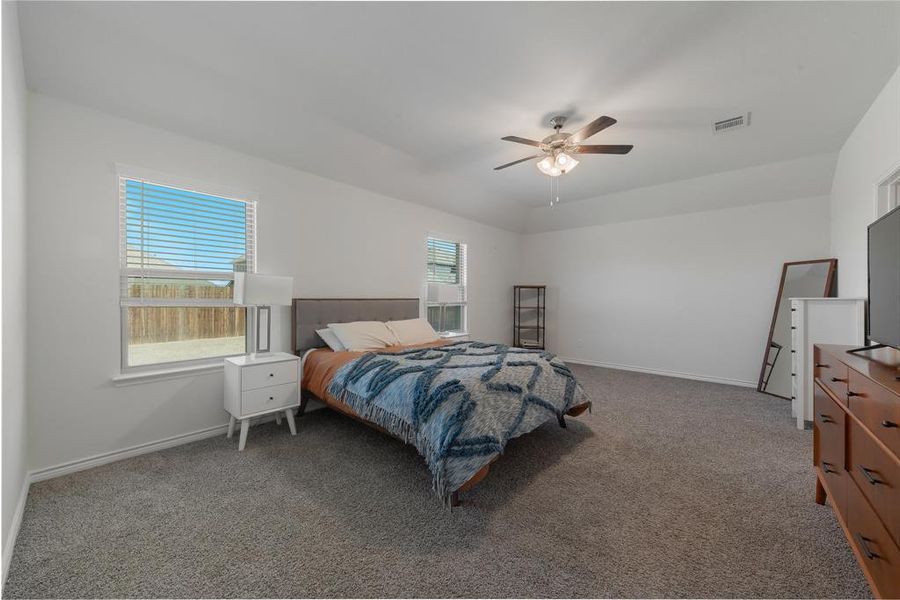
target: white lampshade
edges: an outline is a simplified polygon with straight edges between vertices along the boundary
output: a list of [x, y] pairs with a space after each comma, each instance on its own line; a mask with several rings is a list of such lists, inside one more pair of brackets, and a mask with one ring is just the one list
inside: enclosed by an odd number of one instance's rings
[[427, 301], [435, 303], [456, 303], [460, 302], [461, 296], [460, 286], [448, 284], [428, 283]]
[[234, 303], [239, 305], [250, 306], [291, 305], [293, 292], [293, 277], [243, 273], [235, 273]]

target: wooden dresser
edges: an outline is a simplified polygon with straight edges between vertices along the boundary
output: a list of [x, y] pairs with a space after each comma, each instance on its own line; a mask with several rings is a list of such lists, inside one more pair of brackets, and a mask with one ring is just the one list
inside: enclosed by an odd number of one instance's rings
[[814, 346], [814, 464], [817, 477], [816, 502], [822, 504], [829, 500], [874, 594], [881, 598], [900, 598], [900, 379], [900, 352], [889, 348], [873, 351], [866, 356], [846, 353], [852, 346], [818, 345]]

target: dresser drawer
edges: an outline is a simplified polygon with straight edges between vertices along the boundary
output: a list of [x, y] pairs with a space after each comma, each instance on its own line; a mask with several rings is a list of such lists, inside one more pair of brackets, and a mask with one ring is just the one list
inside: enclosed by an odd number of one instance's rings
[[241, 396], [241, 414], [246, 415], [299, 405], [298, 382], [287, 384], [256, 389], [243, 392]]
[[848, 503], [847, 524], [850, 535], [850, 542], [857, 549], [863, 568], [870, 576], [875, 586], [876, 595], [883, 598], [900, 598], [900, 549], [892, 540], [879, 519], [857, 487], [852, 484], [848, 486]]
[[850, 409], [866, 426], [870, 431], [900, 458], [900, 398], [869, 379], [851, 369], [849, 390], [852, 394], [849, 398], [848, 405]]
[[847, 463], [849, 472], [858, 487], [881, 518], [883, 523], [895, 542], [900, 542], [900, 465], [879, 446], [871, 436], [850, 418]]
[[818, 385], [814, 385], [814, 418], [813, 425], [814, 447], [814, 463], [823, 473], [830, 498], [836, 510], [844, 514], [846, 510], [846, 488], [849, 478], [844, 468], [845, 462], [845, 428], [846, 414]]
[[845, 464], [845, 429], [846, 415], [843, 409], [828, 396], [819, 385], [814, 385], [814, 447], [819, 458], [830, 463], [837, 468], [843, 469]]
[[818, 348], [816, 348], [814, 358], [814, 377], [819, 379], [842, 403], [846, 404], [848, 387], [848, 367], [828, 354], [824, 353]]
[[241, 385], [241, 390], [249, 390], [269, 386], [292, 383], [299, 383], [299, 374], [298, 361], [276, 362], [252, 366], [243, 368], [241, 376], [242, 380]]

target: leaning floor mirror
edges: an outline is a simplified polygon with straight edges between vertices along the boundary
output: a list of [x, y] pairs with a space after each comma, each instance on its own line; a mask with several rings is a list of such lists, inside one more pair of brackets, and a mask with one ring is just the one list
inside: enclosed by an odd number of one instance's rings
[[774, 309], [767, 343], [763, 355], [763, 361], [758, 382], [758, 391], [790, 400], [792, 395], [792, 362], [791, 358], [792, 340], [791, 298], [820, 298], [833, 296], [836, 278], [837, 258], [784, 263]]

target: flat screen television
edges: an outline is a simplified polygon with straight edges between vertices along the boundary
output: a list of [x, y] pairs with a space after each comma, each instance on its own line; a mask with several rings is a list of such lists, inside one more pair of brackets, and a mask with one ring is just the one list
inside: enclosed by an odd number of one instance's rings
[[897, 207], [868, 226], [868, 335], [870, 342], [889, 346], [900, 349], [900, 207]]

